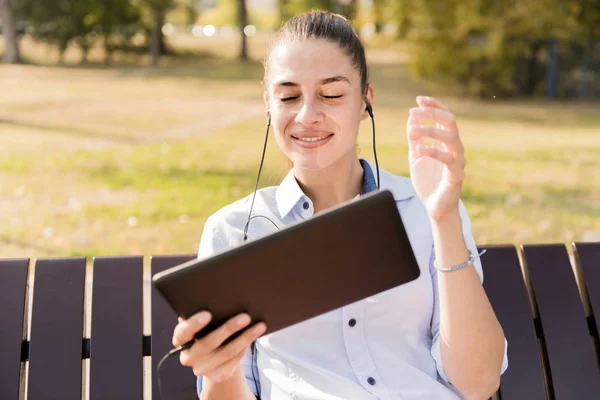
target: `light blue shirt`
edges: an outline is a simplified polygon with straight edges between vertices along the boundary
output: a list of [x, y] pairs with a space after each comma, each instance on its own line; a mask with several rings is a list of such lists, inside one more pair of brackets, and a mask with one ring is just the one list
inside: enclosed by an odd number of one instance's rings
[[[250, 388], [257, 393], [252, 374], [252, 368], [263, 400], [350, 400], [421, 400], [460, 399], [444, 372], [441, 356], [439, 333], [440, 320], [436, 270], [433, 264], [434, 254], [431, 227], [425, 209], [408, 178], [396, 176], [384, 170], [380, 170], [381, 190], [389, 190], [394, 196], [422, 274], [417, 280], [257, 339], [255, 358], [249, 350], [241, 363]], [[248, 227], [248, 241], [276, 231], [280, 227], [310, 218], [314, 211], [311, 200], [304, 194], [294, 177], [293, 168], [279, 186], [264, 188], [257, 192], [253, 215], [261, 215], [270, 218], [254, 218]], [[251, 195], [223, 208], [208, 218], [201, 239], [198, 257], [204, 258], [241, 244], [251, 200]], [[465, 242], [474, 255], [477, 251], [466, 209], [461, 201], [459, 208]], [[377, 189], [372, 164], [360, 159], [364, 170], [363, 193]], [[483, 275], [479, 258], [474, 265], [482, 282]], [[507, 369], [506, 342], [502, 373]], [[198, 394], [202, 389], [202, 378], [198, 377]]]

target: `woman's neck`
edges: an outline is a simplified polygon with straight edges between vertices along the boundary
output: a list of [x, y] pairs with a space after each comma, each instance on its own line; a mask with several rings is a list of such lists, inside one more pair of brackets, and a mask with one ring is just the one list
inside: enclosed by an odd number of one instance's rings
[[299, 169], [295, 169], [294, 174], [297, 181], [304, 193], [312, 200], [315, 213], [322, 211], [352, 199], [361, 192], [363, 184], [363, 169], [358, 158], [354, 152], [342, 158], [334, 164], [326, 168], [317, 171]]

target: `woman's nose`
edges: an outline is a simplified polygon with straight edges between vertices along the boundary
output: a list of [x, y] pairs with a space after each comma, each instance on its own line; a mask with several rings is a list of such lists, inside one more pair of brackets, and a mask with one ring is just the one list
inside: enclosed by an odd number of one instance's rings
[[311, 101], [306, 101], [302, 103], [302, 107], [298, 113], [296, 117], [296, 122], [300, 123], [304, 125], [309, 126], [321, 121], [323, 118], [323, 114], [318, 105]]

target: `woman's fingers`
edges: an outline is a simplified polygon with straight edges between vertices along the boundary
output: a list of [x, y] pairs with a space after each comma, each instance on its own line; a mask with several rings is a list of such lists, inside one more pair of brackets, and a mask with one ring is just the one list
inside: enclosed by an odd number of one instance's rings
[[[417, 96], [417, 102], [420, 107], [411, 108], [407, 124], [407, 134], [409, 141], [410, 150], [414, 153], [417, 147], [423, 144], [423, 138], [430, 138], [434, 140], [434, 143], [438, 141], [443, 142], [447, 150], [457, 158], [463, 157], [464, 151], [464, 147], [460, 139], [455, 117], [449, 110], [447, 106], [441, 102], [433, 98], [425, 96]], [[436, 127], [425, 126], [426, 121], [435, 121]]]
[[455, 132], [443, 129], [435, 128], [429, 126], [417, 125], [409, 125], [408, 130], [408, 135], [411, 140], [417, 140], [426, 137], [442, 141], [446, 143], [450, 143], [458, 138], [458, 136]]
[[431, 107], [415, 107], [410, 109], [410, 115], [415, 117], [421, 121], [430, 120], [440, 124], [445, 128], [449, 130], [454, 131], [458, 133], [458, 129], [456, 123], [455, 116], [451, 112], [439, 108]]
[[464, 153], [464, 147], [456, 132], [443, 129], [420, 125], [408, 125], [408, 132], [409, 142], [414, 146], [422, 144], [423, 138], [430, 138], [434, 140], [434, 143], [442, 142], [449, 151], [459, 157]]
[[419, 156], [426, 156], [437, 160], [443, 163], [448, 166], [451, 166], [454, 161], [455, 161], [454, 157], [451, 153], [444, 151], [440, 148], [430, 147], [422, 145], [418, 145], [416, 149]]
[[418, 105], [421, 107], [432, 107], [437, 108], [448, 111], [449, 109], [445, 104], [436, 99], [432, 97], [426, 96], [417, 96], [416, 100]]
[[222, 360], [219, 361], [224, 362], [233, 357], [242, 350], [248, 348], [248, 346], [266, 331], [266, 323], [260, 322], [245, 331], [238, 337], [229, 343], [225, 346], [216, 350], [216, 356]]
[[206, 375], [221, 365], [226, 363], [233, 359], [237, 358], [240, 353], [244, 354], [252, 343], [266, 331], [266, 325], [262, 322], [256, 324], [242, 333], [241, 335], [226, 345], [222, 347], [215, 349], [209, 353], [205, 353], [203, 349], [203, 342], [205, 338], [199, 340], [188, 350], [181, 353], [180, 358], [182, 365], [194, 367], [194, 373], [198, 372], [197, 376]]
[[446, 165], [449, 173], [449, 179], [450, 183], [456, 183], [461, 182], [464, 178], [464, 170], [466, 163], [465, 157], [461, 156], [457, 157], [451, 153], [439, 148], [426, 146], [422, 145], [418, 145], [416, 149], [416, 158], [425, 157], [433, 158]]
[[202, 311], [185, 320], [182, 319], [175, 328], [172, 340], [173, 347], [178, 347], [188, 342], [193, 339], [195, 334], [204, 328], [210, 321], [212, 317], [210, 313], [206, 311]]
[[250, 324], [251, 320], [250, 316], [246, 313], [242, 313], [231, 318], [219, 327], [195, 343], [194, 347], [197, 347], [201, 349], [206, 353], [213, 351], [222, 345], [227, 339], [238, 331], [244, 328]]

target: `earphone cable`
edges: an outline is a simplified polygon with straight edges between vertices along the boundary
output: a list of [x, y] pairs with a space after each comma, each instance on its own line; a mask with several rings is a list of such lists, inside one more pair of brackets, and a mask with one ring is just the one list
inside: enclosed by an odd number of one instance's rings
[[258, 173], [257, 176], [254, 193], [252, 199], [247, 222], [244, 228], [244, 234], [243, 241], [245, 242], [247, 239], [247, 234], [248, 230], [254, 203], [257, 192], [258, 187], [261, 173], [264, 161], [268, 140], [269, 129], [271, 124], [270, 114], [267, 114], [267, 125], [262, 155]]
[[379, 167], [376, 150], [375, 128], [374, 116], [371, 107], [369, 107], [369, 114], [371, 118], [372, 124], [373, 146], [373, 152], [376, 165], [377, 185], [378, 189], [380, 189], [380, 176]]
[[162, 357], [157, 366], [157, 380], [159, 396], [159, 400], [163, 400], [164, 398], [162, 388], [160, 372], [164, 362], [169, 358], [172, 356], [177, 354], [183, 350], [192, 346], [187, 344], [186, 345], [180, 346], [176, 348], [171, 349], [166, 355]]

